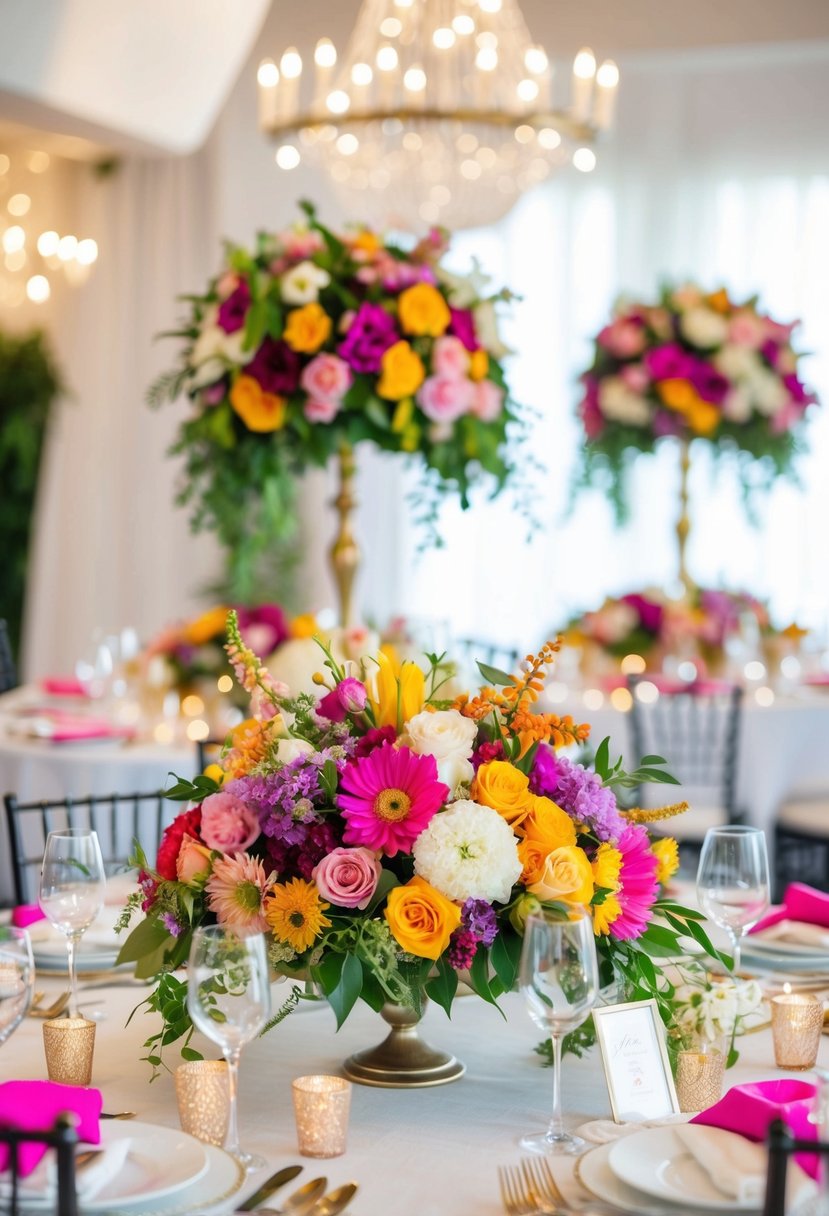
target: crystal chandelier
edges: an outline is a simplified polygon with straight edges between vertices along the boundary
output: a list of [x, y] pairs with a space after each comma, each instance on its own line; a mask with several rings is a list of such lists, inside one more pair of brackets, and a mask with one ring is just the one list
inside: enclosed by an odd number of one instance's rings
[[592, 146], [598, 134], [611, 125], [619, 73], [610, 59], [597, 66], [593, 52], [585, 48], [576, 55], [564, 105], [546, 51], [532, 40], [516, 0], [364, 0], [342, 61], [330, 39], [322, 38], [316, 45], [313, 70], [304, 74], [301, 56], [293, 46], [285, 50], [279, 62], [264, 60], [258, 70], [260, 126], [277, 141], [276, 163], [284, 172], [295, 168], [305, 156], [326, 169], [345, 205], [385, 225], [412, 228], [438, 223], [455, 229], [490, 224], [506, 213], [522, 192], [543, 180], [556, 167], [569, 161], [580, 171], [590, 171], [597, 162]]

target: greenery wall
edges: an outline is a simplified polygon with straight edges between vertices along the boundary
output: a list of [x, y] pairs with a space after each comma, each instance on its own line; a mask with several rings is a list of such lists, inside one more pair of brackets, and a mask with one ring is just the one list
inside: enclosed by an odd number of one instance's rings
[[60, 381], [43, 335], [38, 331], [22, 337], [0, 331], [0, 558], [3, 572], [0, 578], [0, 619], [7, 619], [14, 655], [18, 655], [32, 519], [42, 447], [50, 408], [60, 389]]

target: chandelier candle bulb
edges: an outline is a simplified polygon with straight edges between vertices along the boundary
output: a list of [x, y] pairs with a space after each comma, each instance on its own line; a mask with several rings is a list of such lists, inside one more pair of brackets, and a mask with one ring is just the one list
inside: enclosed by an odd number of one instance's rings
[[595, 127], [599, 130], [608, 130], [612, 125], [614, 116], [619, 76], [618, 66], [611, 60], [606, 60], [599, 66], [596, 76], [596, 86], [593, 119]]
[[320, 38], [316, 45], [314, 56], [315, 68], [315, 75], [314, 110], [320, 113], [324, 108], [324, 100], [330, 91], [333, 81], [334, 72], [337, 62], [337, 53], [333, 42], [328, 38]]
[[291, 46], [283, 54], [279, 64], [280, 78], [278, 89], [278, 105], [279, 117], [282, 122], [291, 122], [299, 112], [299, 83], [302, 72], [302, 60], [296, 48]]
[[260, 127], [266, 129], [268, 125], [278, 120], [278, 86], [280, 78], [279, 69], [273, 60], [267, 58], [261, 62], [257, 73], [258, 91], [258, 108]]
[[587, 122], [591, 112], [594, 80], [596, 72], [596, 61], [592, 51], [588, 48], [582, 48], [575, 57], [573, 69], [572, 92], [572, 112], [577, 121]]

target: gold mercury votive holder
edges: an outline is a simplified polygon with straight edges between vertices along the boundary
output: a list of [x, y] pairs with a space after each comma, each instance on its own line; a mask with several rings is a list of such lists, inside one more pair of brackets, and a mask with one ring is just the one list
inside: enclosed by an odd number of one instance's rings
[[717, 1048], [706, 1050], [680, 1050], [677, 1055], [675, 1086], [681, 1112], [697, 1112], [705, 1110], [714, 1105], [722, 1095], [726, 1057], [723, 1051]]
[[345, 1152], [351, 1094], [352, 1087], [350, 1082], [338, 1076], [310, 1075], [293, 1079], [292, 1090], [299, 1152], [302, 1156], [324, 1158], [339, 1156]]
[[79, 1017], [60, 1017], [44, 1021], [43, 1026], [43, 1037], [48, 1076], [51, 1081], [70, 1085], [89, 1086], [91, 1081], [96, 1025], [94, 1021]]
[[813, 1068], [816, 1063], [824, 1016], [822, 1002], [811, 993], [786, 993], [771, 998], [771, 1017], [775, 1062], [778, 1068], [801, 1071]]
[[228, 1064], [223, 1060], [188, 1061], [178, 1066], [175, 1073], [175, 1086], [180, 1122], [183, 1131], [202, 1141], [221, 1147], [225, 1142], [229, 1113]]

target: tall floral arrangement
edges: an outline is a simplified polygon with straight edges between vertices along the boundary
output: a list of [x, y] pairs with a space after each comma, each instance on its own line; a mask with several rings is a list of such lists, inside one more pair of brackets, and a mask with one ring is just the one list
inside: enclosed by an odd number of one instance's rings
[[191, 782], [179, 781], [169, 794], [190, 804], [166, 830], [154, 863], [142, 857], [141, 883], [125, 913], [144, 912], [122, 947], [120, 960], [135, 962], [137, 975], [160, 978], [148, 1005], [164, 1014], [164, 1029], [149, 1041], [152, 1063], [160, 1062], [158, 1047], [188, 1031], [184, 984], [170, 973], [187, 959], [192, 930], [207, 921], [268, 934], [271, 964], [278, 972], [309, 976], [328, 997], [340, 1025], [359, 998], [378, 1010], [386, 1000], [419, 1007], [425, 993], [449, 1011], [462, 972], [479, 996], [492, 1003], [514, 986], [526, 916], [540, 907], [590, 907], [605, 983], [622, 974], [629, 990], [667, 1000], [652, 958], [678, 951], [678, 934], [694, 936], [710, 949], [696, 915], [661, 897], [661, 888], [677, 866], [677, 845], [671, 838], [652, 840], [641, 819], [661, 812], [625, 812], [618, 806], [615, 789], [647, 781], [671, 782], [658, 757], [650, 757], [631, 775], [610, 762], [607, 741], [598, 749], [594, 772], [559, 751], [586, 738], [589, 727], [533, 709], [558, 645], [548, 643], [513, 676], [481, 665], [486, 685], [477, 694], [442, 699], [436, 655], [429, 672], [410, 662], [396, 669], [386, 656], [345, 670], [328, 654], [316, 680], [321, 694], [292, 696], [244, 644], [231, 613], [228, 652], [255, 714], [233, 732], [219, 767]]
[[609, 488], [620, 516], [626, 508], [624, 473], [634, 453], [653, 451], [663, 439], [705, 440], [717, 452], [737, 453], [746, 488], [764, 476], [768, 483], [776, 475], [790, 470], [797, 447], [797, 436], [805, 411], [816, 399], [800, 377], [793, 336], [796, 323], [782, 324], [760, 311], [756, 297], [738, 303], [723, 289], [708, 293], [695, 284], [664, 288], [655, 303], [619, 301], [610, 322], [597, 334], [592, 364], [582, 377], [583, 394], [578, 410], [585, 432], [582, 483], [602, 482]]
[[419, 455], [425, 464], [429, 489], [418, 505], [424, 522], [434, 527], [436, 491], [457, 490], [465, 507], [472, 482], [484, 470], [500, 490], [510, 472], [505, 448], [508, 425], [513, 417], [501, 361], [507, 351], [498, 334], [495, 305], [509, 293], [489, 293], [481, 275], [451, 275], [441, 262], [448, 246], [445, 232], [435, 230], [409, 250], [360, 225], [337, 234], [320, 223], [308, 205], [304, 221], [276, 234], [261, 233], [253, 250], [227, 245], [223, 269], [203, 294], [189, 296], [189, 314], [176, 334], [183, 342], [178, 366], [161, 377], [149, 392], [152, 404], [185, 393], [193, 404], [172, 451], [184, 455], [184, 481], [179, 500], [192, 506], [194, 528], [214, 528], [226, 548], [238, 598], [248, 599], [257, 556], [292, 528], [292, 477], [312, 465], [322, 466], [344, 446], [367, 441], [386, 451]]

